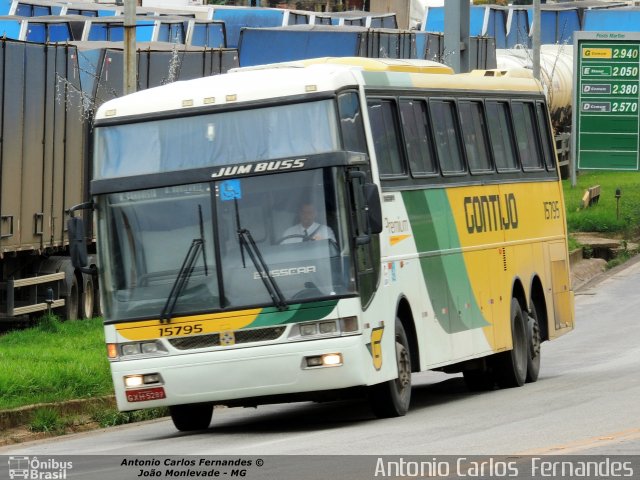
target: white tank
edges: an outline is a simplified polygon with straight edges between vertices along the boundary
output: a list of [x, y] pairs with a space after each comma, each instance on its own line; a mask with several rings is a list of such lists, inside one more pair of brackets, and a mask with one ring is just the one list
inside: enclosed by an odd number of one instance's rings
[[[573, 80], [573, 46], [560, 44], [562, 45], [542, 45], [540, 57], [541, 81], [545, 91], [552, 121], [557, 132], [568, 128], [571, 121], [571, 111]], [[532, 49], [516, 48], [518, 49], [497, 49], [496, 54], [497, 68], [503, 70], [518, 68], [532, 69]]]

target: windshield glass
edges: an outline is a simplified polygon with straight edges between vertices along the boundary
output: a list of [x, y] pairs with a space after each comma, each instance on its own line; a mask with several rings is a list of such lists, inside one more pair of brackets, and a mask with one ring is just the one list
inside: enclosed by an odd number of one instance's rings
[[[321, 169], [252, 177], [178, 187], [166, 187], [135, 192], [111, 194], [100, 197], [99, 236], [105, 317], [113, 320], [160, 317], [169, 298], [176, 304], [171, 309], [171, 316], [253, 306], [274, 305], [273, 296], [262, 277], [270, 276], [287, 304], [339, 295], [355, 294], [355, 277], [350, 248], [344, 178], [341, 168]], [[184, 287], [171, 294], [178, 276], [187, 277]], [[183, 266], [188, 258], [190, 263], [187, 275]]]
[[281, 291], [287, 304], [306, 299], [355, 293], [354, 277], [349, 247], [346, 212], [342, 175], [337, 176], [337, 169], [325, 169], [221, 181], [216, 186], [216, 209], [218, 213], [218, 232], [222, 261], [221, 270], [224, 281], [225, 297], [231, 307], [253, 304], [270, 303], [269, 291], [264, 285], [259, 266], [253, 263], [237, 233], [239, 228], [249, 232], [273, 279]]
[[[216, 113], [96, 128], [94, 178], [98, 179], [208, 167], [337, 151], [340, 144], [334, 102], [330, 100], [318, 101]], [[304, 135], [291, 135], [285, 133], [299, 131], [304, 128]]]
[[195, 240], [203, 240], [203, 246], [199, 248], [192, 268], [173, 310], [173, 314], [220, 308], [212, 229], [211, 196], [209, 183], [185, 186], [161, 188], [135, 192], [111, 194], [103, 197], [101, 207], [107, 214], [100, 217], [100, 240], [107, 247], [101, 249], [102, 283], [105, 293], [104, 314], [110, 318], [124, 318], [158, 316], [164, 307], [183, 264]]

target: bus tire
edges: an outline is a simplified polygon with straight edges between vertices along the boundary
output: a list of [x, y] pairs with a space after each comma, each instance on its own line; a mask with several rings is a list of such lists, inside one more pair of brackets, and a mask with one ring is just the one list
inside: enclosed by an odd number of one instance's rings
[[530, 314], [528, 315], [527, 326], [528, 353], [527, 360], [527, 371], [526, 382], [533, 382], [537, 381], [539, 374], [541, 358], [541, 337], [539, 319], [535, 304], [532, 302]]
[[198, 404], [191, 404], [170, 406], [169, 409], [172, 420], [177, 430], [186, 432], [191, 431], [205, 430], [210, 426], [213, 410], [213, 403], [200, 403]]
[[84, 284], [82, 293], [79, 304], [79, 315], [81, 319], [89, 319], [93, 318], [95, 303], [95, 295], [94, 280], [92, 275], [83, 274], [82, 277]]
[[408, 339], [400, 319], [396, 318], [395, 325], [395, 334], [396, 360], [398, 371], [398, 378], [370, 387], [370, 404], [374, 414], [380, 418], [385, 418], [403, 416], [406, 414], [409, 408], [411, 396], [411, 359]]
[[527, 333], [523, 312], [517, 299], [512, 298], [511, 303], [511, 327], [513, 348], [508, 351], [499, 353], [496, 358], [496, 379], [499, 386], [505, 388], [518, 387], [524, 385], [527, 374], [527, 368], [528, 348]]
[[65, 303], [63, 311], [65, 320], [78, 320], [79, 302], [79, 292], [78, 281], [76, 275], [71, 275], [71, 281], [69, 286], [68, 284], [68, 292], [65, 298]]

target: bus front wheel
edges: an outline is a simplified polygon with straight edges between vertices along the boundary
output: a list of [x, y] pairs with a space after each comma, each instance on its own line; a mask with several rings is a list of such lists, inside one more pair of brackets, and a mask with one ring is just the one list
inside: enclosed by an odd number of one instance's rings
[[403, 416], [406, 414], [409, 408], [411, 396], [411, 359], [408, 340], [402, 324], [400, 320], [396, 317], [395, 328], [395, 341], [396, 359], [398, 374], [398, 378], [370, 387], [370, 405], [375, 415], [380, 418], [385, 418]]
[[499, 353], [496, 359], [496, 379], [500, 387], [506, 388], [522, 386], [525, 382], [527, 375], [527, 367], [529, 354], [527, 329], [522, 310], [520, 304], [517, 299], [512, 298], [511, 303], [511, 327], [513, 348], [505, 352]]
[[172, 420], [177, 430], [186, 432], [191, 431], [205, 430], [210, 426], [213, 410], [213, 404], [209, 403], [201, 403], [199, 404], [191, 404], [170, 406], [169, 409]]

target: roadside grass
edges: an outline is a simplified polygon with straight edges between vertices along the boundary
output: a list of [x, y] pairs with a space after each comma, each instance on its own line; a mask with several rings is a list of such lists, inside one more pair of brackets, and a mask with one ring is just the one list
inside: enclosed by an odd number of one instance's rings
[[[102, 319], [60, 322], [56, 317], [45, 315], [36, 327], [10, 332], [0, 337], [0, 381], [0, 410], [10, 409], [28, 405], [105, 396], [113, 393], [108, 362], [106, 358]], [[48, 424], [44, 416], [42, 424]]]
[[[611, 234], [622, 238], [629, 239], [637, 238], [640, 234], [640, 172], [582, 171], [578, 177], [576, 187], [572, 188], [569, 180], [563, 180], [568, 232], [595, 232]], [[586, 189], [596, 185], [600, 185], [601, 191], [598, 203], [587, 208], [582, 208], [582, 198]], [[618, 188], [622, 191], [619, 203], [619, 210], [617, 213], [617, 201], [615, 195]]]
[[114, 426], [143, 421], [164, 417], [169, 415], [168, 408], [154, 408], [135, 411], [121, 412], [115, 409], [96, 409], [91, 415], [92, 420], [98, 424], [101, 428], [105, 428]]
[[42, 408], [35, 411], [29, 425], [29, 429], [33, 432], [41, 432], [56, 435], [60, 435], [64, 433], [69, 426], [73, 423], [70, 418], [61, 416], [58, 412], [51, 408]]

